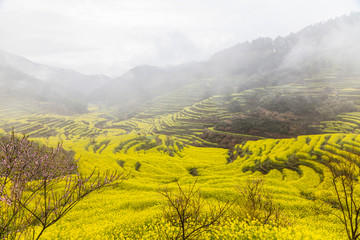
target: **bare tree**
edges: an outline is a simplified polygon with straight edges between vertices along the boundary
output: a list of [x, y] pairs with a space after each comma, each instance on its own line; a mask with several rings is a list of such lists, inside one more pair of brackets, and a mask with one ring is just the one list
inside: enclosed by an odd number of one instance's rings
[[263, 185], [264, 181], [260, 178], [261, 179], [252, 179], [247, 181], [246, 185], [237, 189], [240, 196], [237, 202], [238, 208], [238, 212], [241, 218], [251, 220], [257, 220], [263, 224], [267, 224], [271, 221], [274, 223], [279, 223], [282, 215], [281, 209], [278, 205], [274, 203], [272, 194], [264, 189]]
[[208, 203], [205, 199], [200, 196], [199, 190], [196, 186], [196, 180], [188, 189], [184, 189], [177, 181], [177, 192], [175, 193], [166, 189], [161, 189], [160, 194], [166, 199], [166, 204], [163, 210], [164, 217], [176, 230], [169, 232], [164, 231], [167, 239], [193, 239], [200, 235], [204, 232], [209, 230], [219, 222], [231, 205], [231, 202], [212, 204]]
[[[92, 192], [112, 184], [124, 176], [115, 172], [102, 174], [94, 172], [88, 176], [81, 175], [77, 170], [76, 162], [71, 154], [64, 151], [60, 144], [57, 148], [50, 148], [43, 146], [36, 146], [25, 136], [19, 140], [13, 132], [10, 136], [2, 137], [0, 141], [0, 239], [15, 239], [26, 234], [26, 238], [39, 239], [47, 228], [53, 225], [67, 213], [82, 199]], [[36, 232], [34, 227], [41, 225], [41, 230]]]
[[335, 197], [335, 203], [331, 204], [340, 211], [334, 211], [332, 212], [340, 221], [343, 225], [346, 231], [349, 240], [355, 240], [360, 238], [360, 197], [358, 176], [360, 176], [360, 170], [359, 166], [360, 162], [360, 156], [352, 148], [349, 152], [342, 156], [331, 155], [328, 161], [328, 165], [331, 172], [331, 179], [332, 187]]

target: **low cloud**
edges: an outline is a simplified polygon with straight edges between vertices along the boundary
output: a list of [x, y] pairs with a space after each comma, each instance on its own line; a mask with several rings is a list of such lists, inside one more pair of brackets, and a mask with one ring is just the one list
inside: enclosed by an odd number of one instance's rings
[[125, 0], [121, 1], [113, 0], [102, 1], [98, 0], [48, 0], [0, 0], [0, 48], [46, 64], [53, 64], [70, 67], [85, 73], [103, 73], [114, 75], [140, 64], [153, 64], [157, 65], [176, 64], [189, 61], [206, 59], [216, 52], [241, 42], [254, 39], [261, 36], [274, 38], [280, 35], [285, 36], [291, 32], [299, 30], [309, 24], [346, 14], [360, 9], [356, 0], [321, 0], [317, 1], [303, 0], [284, 1], [280, 0], [261, 0], [247, 1], [227, 0], [220, 3], [216, 0], [180, 1], [156, 0], [152, 1], [138, 0]]

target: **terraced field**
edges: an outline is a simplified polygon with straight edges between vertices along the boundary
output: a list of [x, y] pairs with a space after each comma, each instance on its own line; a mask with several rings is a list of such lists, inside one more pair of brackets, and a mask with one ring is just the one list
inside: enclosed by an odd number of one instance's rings
[[[331, 195], [331, 174], [327, 166], [329, 157], [338, 161], [347, 161], [348, 154], [360, 154], [360, 139], [359, 135], [360, 112], [346, 112], [339, 115], [334, 120], [321, 122], [317, 127], [324, 133], [316, 135], [307, 135], [284, 139], [273, 139], [215, 130], [214, 126], [220, 121], [231, 119], [235, 115], [245, 114], [250, 101], [265, 101], [268, 94], [286, 96], [298, 95], [309, 97], [322, 95], [347, 101], [352, 101], [355, 106], [360, 106], [360, 91], [354, 83], [358, 78], [344, 74], [340, 69], [323, 74], [319, 74], [292, 84], [251, 89], [242, 92], [225, 95], [216, 95], [205, 98], [198, 91], [207, 81], [200, 81], [176, 91], [158, 97], [144, 110], [128, 120], [120, 120], [113, 114], [113, 110], [91, 105], [87, 114], [67, 116], [48, 113], [44, 108], [35, 106], [31, 103], [0, 103], [0, 127], [2, 134], [14, 130], [18, 133], [28, 134], [35, 141], [55, 146], [60, 140], [66, 149], [74, 151], [79, 159], [79, 170], [85, 174], [92, 172], [95, 167], [98, 171], [115, 170], [128, 173], [129, 177], [119, 185], [89, 196], [44, 235], [44, 239], [166, 239], [163, 232], [172, 228], [163, 218], [163, 207], [167, 204], [158, 191], [162, 188], [176, 189], [176, 181], [185, 186], [193, 184], [196, 178], [203, 197], [209, 202], [233, 200], [239, 196], [238, 188], [245, 185], [247, 181], [260, 178], [264, 179], [265, 189], [271, 192], [275, 202], [282, 208], [287, 224], [281, 226], [249, 223], [238, 217], [235, 208], [219, 226], [203, 235], [202, 239], [346, 239], [344, 229], [335, 216], [326, 213], [334, 209], [330, 204], [320, 206], [326, 210], [319, 212], [319, 201]], [[213, 133], [230, 135], [235, 138], [245, 138], [249, 141], [240, 141], [231, 149], [218, 148], [218, 144], [205, 140], [202, 136], [204, 129]], [[240, 106], [237, 112], [228, 107], [234, 102]], [[261, 95], [263, 99], [255, 99]]]
[[199, 80], [195, 82], [186, 86], [160, 96], [153, 99], [147, 108], [142, 112], [136, 115], [136, 118], [152, 118], [161, 115], [169, 113], [175, 113], [182, 110], [185, 107], [193, 104], [203, 99], [205, 94], [204, 89], [204, 85], [206, 85], [209, 80]]
[[[316, 201], [330, 193], [330, 172], [322, 161], [329, 155], [341, 159], [346, 150], [360, 147], [360, 138], [353, 134], [335, 134], [308, 136], [303, 136], [293, 139], [271, 139], [252, 141], [236, 146], [235, 151], [231, 153], [227, 149], [215, 148], [201, 148], [190, 146], [178, 146], [176, 140], [172, 145], [166, 136], [161, 136], [157, 139], [153, 136], [140, 136], [136, 134], [118, 136], [113, 136], [103, 140], [97, 138], [96, 143], [89, 145], [89, 141], [73, 139], [64, 141], [64, 145], [69, 146], [81, 157], [80, 168], [84, 172], [91, 171], [94, 166], [102, 170], [113, 169], [129, 171], [132, 176], [119, 186], [90, 196], [76, 208], [62, 221], [46, 234], [45, 238], [76, 239], [82, 238], [95, 239], [101, 237], [102, 239], [125, 238], [139, 239], [144, 238], [149, 239], [159, 235], [158, 231], [171, 226], [161, 220], [162, 206], [166, 203], [157, 190], [165, 185], [171, 188], [175, 188], [174, 181], [178, 180], [183, 185], [190, 184], [197, 178], [203, 196], [212, 201], [216, 199], [223, 200], [235, 198], [237, 193], [236, 188], [246, 183], [246, 179], [261, 178], [265, 180], [267, 189], [271, 190], [278, 204], [284, 208], [291, 223], [288, 227], [279, 228], [265, 227], [262, 238], [267, 239], [275, 235], [282, 239], [342, 239], [343, 232], [333, 216], [329, 215], [316, 214]], [[220, 226], [216, 235], [220, 239], [226, 236], [243, 237], [258, 233], [259, 227], [244, 225], [238, 218], [229, 218], [225, 224]], [[161, 148], [166, 146], [168, 150], [173, 150], [173, 156]], [[196, 169], [196, 177], [192, 176], [191, 169]], [[144, 148], [153, 144], [159, 145], [150, 149]], [[57, 141], [51, 137], [49, 142]], [[234, 161], [229, 163], [230, 156]]]

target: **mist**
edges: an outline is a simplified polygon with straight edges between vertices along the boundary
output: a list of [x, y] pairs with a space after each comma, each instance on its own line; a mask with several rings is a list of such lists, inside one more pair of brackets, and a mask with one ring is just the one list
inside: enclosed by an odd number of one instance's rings
[[[299, 2], [285, 3], [278, 1], [226, 2], [218, 6], [215, 1], [201, 1], [191, 4], [185, 1], [172, 3], [159, 0], [150, 5], [141, 1], [125, 2], [110, 1], [104, 6], [95, 1], [70, 3], [66, 1], [49, 3], [39, 0], [31, 4], [18, 1], [3, 1], [0, 10], [0, 30], [4, 37], [0, 39], [0, 59], [1, 72], [0, 83], [7, 98], [19, 97], [26, 101], [45, 102], [60, 113], [73, 114], [86, 112], [89, 104], [111, 107], [118, 119], [127, 119], [145, 114], [160, 105], [164, 105], [159, 113], [176, 112], [200, 101], [222, 94], [230, 99], [231, 94], [238, 94], [254, 88], [275, 87], [290, 84], [308, 84], [304, 79], [315, 78], [327, 72], [344, 71], [355, 74], [360, 62], [360, 46], [359, 13], [354, 12], [359, 6], [353, 0], [339, 6], [334, 2]], [[233, 100], [225, 109], [241, 110], [239, 100]], [[164, 103], [164, 99], [171, 98], [174, 93], [178, 104]], [[334, 83], [330, 82], [323, 83], [332, 90]], [[349, 82], [349, 87], [356, 87], [357, 83]], [[323, 11], [314, 11], [318, 5]], [[261, 109], [263, 100], [258, 98]], [[21, 13], [23, 18], [15, 22]], [[313, 87], [310, 82], [309, 91]]]
[[[247, 1], [187, 0], [121, 0], [51, 0], [0, 0], [0, 207], [0, 238], [45, 239], [249, 239], [345, 239], [359, 236], [359, 184], [355, 175], [359, 175], [360, 141], [360, 19], [359, 3], [354, 0], [306, 1], [262, 0]], [[58, 165], [69, 160], [71, 165], [59, 170]], [[109, 184], [111, 188], [98, 191]], [[85, 197], [84, 204], [76, 204]]]
[[340, 1], [282, 1], [278, 0], [264, 1], [236, 1], [230, 0], [224, 1], [220, 4], [216, 1], [171, 1], [157, 0], [150, 3], [142, 0], [130, 1], [108, 1], [104, 2], [95, 0], [87, 1], [54, 1], [36, 0], [32, 1], [18, 0], [2, 0], [0, 7], [0, 49], [22, 56], [39, 63], [76, 70], [86, 74], [103, 74], [115, 77], [138, 65], [144, 64], [162, 66], [179, 64], [194, 61], [203, 61], [209, 59], [214, 53], [242, 42], [251, 41], [259, 37], [269, 37], [274, 38], [296, 32], [308, 25], [346, 14], [359, 9], [359, 4], [354, 0]]
[[304, 61], [319, 60], [319, 58], [330, 59], [339, 64], [350, 66], [358, 66], [360, 58], [360, 48], [358, 44], [358, 39], [360, 39], [360, 29], [358, 25], [359, 18], [359, 14], [352, 14], [348, 17], [338, 18], [322, 24], [319, 23], [308, 27], [299, 32], [300, 37], [294, 41], [296, 41], [295, 45], [292, 50], [287, 56], [283, 63], [283, 67], [292, 67], [301, 66]]

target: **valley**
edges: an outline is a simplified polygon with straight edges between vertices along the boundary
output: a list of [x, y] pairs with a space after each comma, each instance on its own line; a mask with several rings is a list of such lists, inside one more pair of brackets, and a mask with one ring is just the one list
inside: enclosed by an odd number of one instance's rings
[[[346, 157], [346, 152], [360, 149], [360, 139], [357, 134], [360, 122], [360, 112], [345, 112], [330, 120], [314, 123], [313, 128], [321, 134], [294, 136], [294, 131], [282, 140], [277, 128], [264, 131], [258, 136], [248, 132], [231, 133], [226, 127], [222, 128], [217, 123], [232, 121], [233, 117], [244, 112], [234, 112], [229, 106], [235, 100], [242, 110], [247, 108], [246, 101], [253, 96], [269, 97], [268, 93], [288, 97], [292, 95], [303, 96], [309, 98], [325, 91], [325, 86], [332, 89], [325, 95], [329, 98], [335, 95], [345, 101], [352, 101], [355, 106], [359, 106], [358, 89], [348, 87], [358, 80], [352, 78], [341, 83], [323, 85], [320, 78], [331, 79], [336, 77], [314, 75], [314, 79], [305, 79], [305, 83], [276, 86], [269, 88], [258, 88], [228, 95], [216, 95], [192, 104], [191, 99], [179, 104], [189, 104], [180, 110], [182, 106], [172, 109], [183, 97], [178, 90], [157, 98], [147, 108], [130, 119], [121, 121], [114, 114], [114, 110], [95, 105], [89, 105], [88, 113], [68, 116], [49, 113], [34, 104], [14, 101], [11, 106], [1, 104], [0, 109], [1, 119], [0, 126], [4, 133], [14, 130], [18, 133], [27, 134], [35, 141], [54, 147], [58, 142], [62, 142], [66, 150], [74, 151], [79, 159], [79, 168], [82, 173], [89, 173], [95, 168], [101, 171], [111, 170], [124, 171], [130, 174], [128, 179], [116, 187], [92, 195], [82, 202], [65, 218], [44, 235], [44, 239], [97, 239], [100, 235], [102, 239], [119, 239], [127, 237], [133, 239], [152, 239], [163, 225], [160, 221], [161, 211], [164, 202], [157, 190], [164, 185], [173, 188], [176, 181], [184, 185], [193, 183], [196, 178], [203, 196], [208, 199], [227, 200], [236, 197], [236, 188], [244, 184], [247, 179], [261, 178], [265, 179], [266, 187], [271, 190], [277, 203], [283, 207], [291, 224], [283, 228], [265, 226], [264, 235], [261, 239], [268, 239], [274, 236], [278, 239], [324, 239], [340, 239], [342, 228], [331, 215], [316, 214], [316, 202], [328, 194], [331, 182], [330, 173], [323, 161], [328, 156]], [[246, 238], [247, 234], [256, 234], [259, 230], [254, 226], [245, 225], [236, 218], [229, 218], [225, 225], [221, 225], [214, 236], [224, 238], [228, 235]], [[189, 93], [196, 85], [188, 87], [185, 91]], [[288, 121], [284, 121], [286, 129], [290, 129]], [[265, 117], [272, 118], [272, 114], [265, 112]]]
[[[81, 81], [70, 91], [72, 84], [58, 80], [41, 85], [31, 71], [24, 74], [23, 69], [9, 66], [0, 69], [0, 135], [9, 135], [13, 131], [20, 136], [24, 134], [36, 143], [54, 147], [61, 143], [65, 150], [73, 152], [78, 160], [78, 170], [82, 175], [90, 174], [95, 170], [101, 172], [111, 171], [124, 172], [127, 178], [115, 185], [89, 195], [44, 234], [41, 239], [172, 239], [166, 236], [176, 228], [164, 216], [164, 207], [169, 204], [161, 193], [162, 189], [177, 190], [179, 185], [186, 188], [195, 184], [200, 190], [200, 197], [213, 205], [233, 203], [220, 222], [197, 237], [203, 239], [347, 239], [345, 228], [336, 216], [341, 212], [333, 190], [333, 165], [356, 160], [360, 153], [360, 69], [356, 59], [348, 65], [348, 56], [335, 55], [344, 45], [331, 49], [323, 46], [322, 37], [315, 33], [319, 27], [326, 37], [344, 23], [352, 26], [360, 23], [360, 14], [355, 14], [309, 27], [296, 34], [274, 40], [262, 38], [241, 44], [215, 54], [209, 61], [166, 67], [137, 66], [118, 78], [111, 79], [99, 76], [81, 76]], [[272, 222], [268, 223], [242, 216], [241, 207], [234, 202], [239, 196], [239, 190], [256, 179], [263, 179], [265, 192], [271, 193], [272, 203], [281, 209], [281, 214]], [[295, 59], [293, 50], [303, 44], [304, 38], [314, 40], [311, 44], [318, 44], [316, 54]], [[75, 73], [59, 69], [53, 71], [61, 77], [71, 76], [80, 77]], [[17, 80], [18, 85], [8, 86], [12, 76]], [[88, 88], [82, 91], [83, 81], [90, 81]], [[358, 184], [356, 180], [356, 196], [358, 201]], [[34, 64], [31, 69], [38, 69]], [[61, 75], [62, 70], [68, 75]]]

